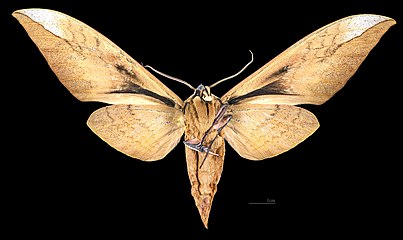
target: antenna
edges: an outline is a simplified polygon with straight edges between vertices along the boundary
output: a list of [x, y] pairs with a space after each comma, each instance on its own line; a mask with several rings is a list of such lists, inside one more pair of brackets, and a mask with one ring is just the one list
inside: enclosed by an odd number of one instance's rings
[[249, 51], [251, 54], [251, 59], [241, 70], [234, 74], [230, 76], [220, 80], [213, 84], [208, 87], [212, 88], [221, 83], [225, 81], [235, 77], [237, 76], [247, 68], [253, 61], [254, 60], [252, 51], [250, 49]]
[[190, 84], [185, 81], [175, 77], [169, 75], [161, 72], [148, 65], [147, 65], [143, 67], [148, 68], [157, 73], [165, 77], [170, 79], [181, 83], [184, 84], [193, 90], [196, 90], [196, 88], [195, 88]]

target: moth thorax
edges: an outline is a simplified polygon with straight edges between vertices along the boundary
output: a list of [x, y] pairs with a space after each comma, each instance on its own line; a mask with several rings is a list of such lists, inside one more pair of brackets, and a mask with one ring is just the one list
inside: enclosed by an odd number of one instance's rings
[[213, 96], [211, 95], [210, 88], [207, 86], [205, 86], [201, 84], [197, 87], [195, 95], [200, 97], [202, 99], [207, 102], [209, 102], [213, 100]]

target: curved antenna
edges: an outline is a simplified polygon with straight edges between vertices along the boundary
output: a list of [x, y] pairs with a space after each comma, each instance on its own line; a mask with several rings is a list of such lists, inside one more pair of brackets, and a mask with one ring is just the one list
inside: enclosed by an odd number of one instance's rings
[[146, 68], [148, 68], [157, 73], [165, 77], [170, 79], [181, 83], [184, 84], [193, 90], [196, 90], [196, 88], [195, 88], [190, 84], [185, 81], [175, 77], [169, 75], [161, 72], [148, 65], [143, 66]]
[[249, 51], [251, 54], [251, 59], [241, 70], [234, 74], [230, 76], [220, 80], [213, 84], [208, 87], [212, 88], [221, 83], [225, 81], [235, 77], [237, 76], [247, 68], [253, 61], [254, 60], [252, 51], [250, 49]]

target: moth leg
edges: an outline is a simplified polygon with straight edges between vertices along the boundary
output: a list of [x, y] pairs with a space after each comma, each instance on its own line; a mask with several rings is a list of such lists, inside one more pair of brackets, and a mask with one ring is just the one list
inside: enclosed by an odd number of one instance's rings
[[204, 152], [208, 154], [208, 153], [216, 156], [220, 156], [219, 155], [211, 151], [210, 152], [210, 148], [206, 146], [200, 144], [200, 142], [196, 143], [192, 143], [196, 141], [195, 139], [192, 139], [188, 141], [184, 141], [185, 146], [193, 150], [200, 152]]
[[225, 116], [218, 122], [214, 125], [213, 124], [213, 128], [217, 130], [218, 134], [220, 134], [222, 130], [229, 122], [232, 118], [232, 115], [227, 115]]
[[216, 139], [220, 134], [222, 130], [229, 122], [232, 118], [232, 115], [227, 115], [223, 117], [222, 117], [220, 121], [213, 125], [212, 127], [217, 130], [217, 134], [211, 142], [207, 148], [208, 150], [205, 155], [203, 160], [199, 168], [201, 168], [205, 161], [207, 157], [208, 153], [211, 153], [210, 148], [211, 150], [212, 145]]
[[220, 108], [214, 119], [212, 126], [206, 131], [200, 143], [201, 144], [203, 144], [205, 139], [208, 134], [213, 129], [217, 129], [222, 125], [219, 123], [223, 122], [220, 120], [223, 120], [225, 114], [228, 107], [228, 105], [227, 104], [223, 104]]

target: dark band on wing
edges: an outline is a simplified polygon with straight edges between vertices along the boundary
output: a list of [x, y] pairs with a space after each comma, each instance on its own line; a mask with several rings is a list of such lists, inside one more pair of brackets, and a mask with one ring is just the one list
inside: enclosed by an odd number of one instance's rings
[[235, 97], [228, 100], [229, 105], [230, 104], [235, 104], [239, 102], [248, 98], [249, 98], [262, 95], [295, 95], [286, 86], [282, 84], [281, 77], [282, 75], [288, 71], [290, 67], [289, 66], [285, 66], [272, 74], [268, 77], [265, 79], [268, 81], [273, 78], [277, 78], [279, 79], [266, 85], [261, 88], [248, 93], [244, 95]]
[[229, 99], [228, 103], [231, 104], [235, 104], [239, 102], [248, 98], [249, 98], [262, 95], [296, 95], [291, 93], [290, 93], [283, 88], [280, 87], [278, 87], [282, 85], [277, 83], [279, 82], [274, 82], [272, 83], [267, 85], [261, 88], [248, 93], [244, 95]]
[[[129, 81], [126, 81], [124, 85], [120, 86], [120, 89], [109, 92], [112, 93], [124, 93], [141, 94], [149, 96], [159, 100], [167, 105], [171, 107], [175, 107], [175, 102], [171, 99], [160, 95], [155, 93], [140, 86], [128, 80]], [[121, 65], [115, 65], [116, 69], [120, 72], [128, 76], [132, 79], [136, 80], [137, 78], [136, 74], [134, 72], [130, 71], [123, 66]]]

